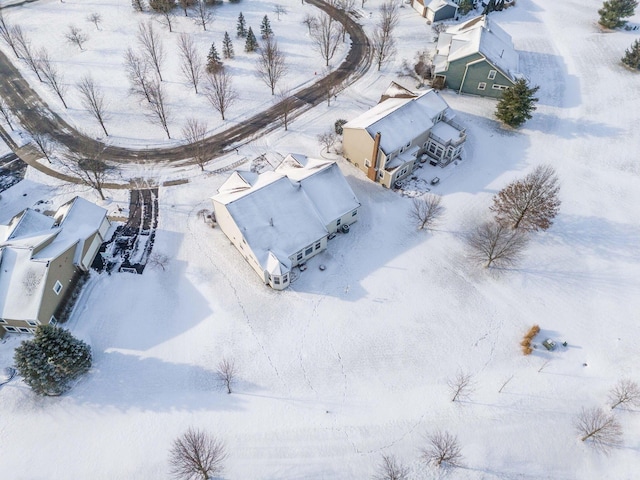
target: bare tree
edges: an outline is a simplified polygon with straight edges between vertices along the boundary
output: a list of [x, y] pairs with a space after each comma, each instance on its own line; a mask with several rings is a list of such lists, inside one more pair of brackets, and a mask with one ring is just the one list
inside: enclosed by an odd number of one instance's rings
[[285, 7], [281, 5], [276, 5], [274, 8], [274, 12], [275, 12], [277, 16], [277, 20], [280, 21], [280, 17], [281, 15], [285, 15], [288, 13]]
[[46, 49], [42, 48], [39, 53], [39, 68], [42, 73], [42, 75], [51, 89], [60, 99], [65, 109], [68, 108], [64, 98], [67, 89], [67, 85], [64, 83], [63, 78], [53, 63]]
[[155, 269], [162, 269], [162, 271], [166, 271], [167, 266], [170, 261], [170, 257], [163, 253], [155, 252], [148, 256], [147, 265]]
[[512, 230], [504, 225], [494, 221], [495, 222], [484, 222], [473, 230], [467, 238], [467, 242], [471, 250], [470, 257], [473, 259], [483, 263], [486, 268], [493, 266], [501, 267], [515, 264], [519, 261], [527, 245], [528, 241], [526, 234], [519, 230]]
[[41, 83], [43, 81], [40, 74], [39, 63], [35, 52], [31, 46], [31, 42], [26, 35], [20, 26], [18, 25], [13, 27], [13, 36], [20, 58], [27, 64], [28, 68], [34, 72]]
[[548, 165], [540, 165], [522, 179], [512, 182], [495, 195], [491, 209], [495, 214], [496, 220], [515, 229], [532, 230], [530, 231], [546, 230], [552, 225], [552, 221], [559, 211], [560, 201], [558, 197], [559, 189], [559, 182], [554, 169]]
[[469, 398], [474, 390], [473, 375], [462, 371], [458, 371], [454, 378], [450, 378], [447, 382], [448, 386], [452, 395], [451, 401], [453, 402]]
[[336, 135], [334, 131], [330, 130], [326, 132], [317, 135], [318, 142], [324, 147], [327, 153], [329, 153], [329, 149], [335, 143], [336, 139]]
[[374, 59], [377, 65], [378, 72], [381, 68], [390, 58], [392, 58], [396, 52], [395, 41], [393, 34], [394, 30], [398, 22], [398, 8], [397, 4], [388, 0], [379, 7], [380, 19], [375, 28], [372, 39], [372, 43], [374, 54]]
[[131, 83], [131, 92], [145, 98], [149, 103], [151, 100], [149, 89], [150, 80], [149, 77], [149, 64], [145, 59], [139, 56], [129, 47], [125, 53], [125, 68]]
[[275, 95], [275, 89], [279, 80], [286, 75], [287, 70], [284, 53], [280, 50], [274, 37], [271, 35], [265, 38], [259, 51], [259, 57], [257, 63], [257, 70], [259, 78], [271, 89], [271, 94]]
[[132, 0], [132, 6], [134, 10], [135, 11], [139, 12], [143, 12], [145, 9], [145, 4], [144, 0]]
[[630, 405], [636, 407], [640, 406], [640, 387], [636, 382], [626, 379], [620, 379], [611, 390], [609, 394], [609, 400], [611, 404], [611, 410], [621, 405]]
[[340, 43], [341, 34], [338, 22], [326, 13], [322, 13], [316, 20], [315, 24], [311, 32], [311, 38], [313, 43], [323, 59], [325, 60], [325, 66], [329, 66], [329, 61], [333, 58]]
[[308, 31], [309, 35], [311, 35], [313, 30], [317, 27], [317, 18], [311, 14], [310, 13], [306, 13], [304, 18], [303, 19], [302, 23], [304, 24], [308, 27]]
[[186, 141], [193, 149], [193, 153], [192, 157], [196, 164], [204, 171], [204, 167], [211, 158], [212, 156], [212, 149], [205, 141], [208, 128], [206, 123], [194, 118], [188, 118], [187, 121], [182, 130], [183, 136]]
[[169, 139], [171, 138], [168, 125], [170, 114], [166, 101], [166, 95], [162, 83], [155, 79], [153, 79], [148, 85], [150, 100], [147, 105], [150, 112], [149, 117], [155, 124], [156, 122], [162, 126]]
[[437, 221], [444, 213], [444, 206], [441, 205], [441, 197], [433, 194], [427, 194], [423, 196], [413, 199], [411, 209], [409, 213], [410, 218], [417, 223], [419, 229], [431, 229]]
[[154, 11], [158, 12], [161, 16], [159, 21], [169, 29], [169, 32], [173, 32], [173, 24], [175, 16], [174, 9], [176, 5], [174, 0], [150, 0], [149, 4]]
[[169, 461], [172, 473], [175, 478], [187, 480], [209, 480], [220, 475], [223, 471], [223, 465], [227, 456], [225, 446], [221, 441], [201, 430], [189, 428], [186, 432], [174, 441], [170, 453]]
[[103, 130], [106, 136], [109, 136], [105, 126], [106, 114], [106, 105], [103, 92], [100, 89], [95, 83], [92, 77], [87, 75], [83, 77], [77, 85], [77, 88], [81, 96], [81, 101], [84, 107], [96, 118]]
[[185, 17], [188, 16], [188, 8], [192, 6], [196, 3], [196, 0], [179, 0], [179, 2], [178, 2], [180, 6], [183, 10]]
[[589, 441], [599, 450], [606, 452], [612, 447], [620, 445], [622, 437], [622, 429], [621, 425], [611, 413], [607, 413], [598, 407], [586, 409], [584, 407], [575, 422], [575, 428], [580, 436], [580, 440], [584, 442]]
[[283, 122], [285, 130], [286, 131], [288, 130], [289, 116], [295, 106], [296, 98], [292, 95], [290, 90], [285, 89], [279, 91], [276, 95], [276, 100], [279, 107]]
[[107, 182], [108, 177], [115, 171], [114, 167], [106, 163], [103, 158], [105, 146], [97, 143], [84, 144], [78, 151], [67, 153], [61, 161], [64, 166], [69, 172], [80, 180], [84, 184], [96, 190], [102, 200], [106, 200], [103, 191]]
[[9, 106], [3, 98], [0, 98], [0, 116], [2, 116], [12, 132], [14, 130], [13, 126], [11, 122], [11, 117], [12, 113], [10, 108]]
[[231, 359], [223, 358], [221, 362], [218, 364], [217, 371], [217, 375], [220, 381], [226, 389], [228, 394], [232, 394], [232, 389], [235, 384], [237, 380], [238, 371], [234, 361]]
[[88, 40], [88, 36], [83, 33], [81, 29], [73, 25], [69, 25], [68, 30], [65, 35], [65, 37], [69, 43], [73, 44], [78, 46], [81, 51], [84, 51], [83, 47], [84, 43]]
[[100, 13], [94, 12], [90, 13], [87, 17], [87, 21], [88, 21], [94, 24], [97, 30], [101, 30], [99, 26], [102, 21], [102, 17]]
[[179, 53], [182, 61], [181, 66], [181, 70], [184, 77], [194, 88], [197, 95], [198, 91], [198, 85], [203, 73], [203, 65], [192, 37], [187, 34], [181, 33], [178, 42]]
[[153, 28], [153, 24], [150, 22], [140, 22], [138, 26], [137, 40], [141, 47], [145, 58], [155, 69], [160, 80], [162, 81], [161, 68], [165, 58], [165, 51], [159, 35]]
[[38, 149], [45, 157], [50, 164], [51, 162], [51, 157], [54, 152], [55, 145], [52, 139], [49, 135], [42, 133], [38, 132], [34, 132], [31, 136]]
[[408, 480], [409, 469], [403, 465], [392, 455], [383, 454], [382, 459], [377, 469], [377, 472], [373, 478], [376, 480]]
[[208, 83], [205, 94], [214, 109], [220, 113], [222, 120], [225, 120], [225, 114], [232, 104], [238, 99], [238, 95], [232, 84], [232, 80], [230, 74], [224, 69], [220, 69], [207, 75]]
[[439, 467], [445, 465], [453, 467], [460, 467], [463, 459], [459, 442], [456, 436], [446, 431], [438, 431], [428, 437], [428, 445], [422, 452], [422, 457], [426, 463]]
[[194, 21], [197, 25], [201, 26], [205, 32], [207, 30], [207, 26], [213, 22], [215, 18], [214, 13], [210, 10], [206, 0], [196, 0], [194, 9], [195, 11]]
[[0, 37], [12, 50], [14, 54], [18, 58], [20, 58], [17, 47], [14, 37], [14, 31], [15, 27], [6, 22], [1, 9], [0, 11]]

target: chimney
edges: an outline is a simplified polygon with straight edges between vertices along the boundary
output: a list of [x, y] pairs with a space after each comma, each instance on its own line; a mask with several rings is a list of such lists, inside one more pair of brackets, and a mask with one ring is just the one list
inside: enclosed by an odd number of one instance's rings
[[376, 181], [376, 169], [379, 149], [380, 145], [381, 133], [377, 132], [374, 138], [374, 142], [371, 161], [367, 173], [368, 178], [373, 181]]

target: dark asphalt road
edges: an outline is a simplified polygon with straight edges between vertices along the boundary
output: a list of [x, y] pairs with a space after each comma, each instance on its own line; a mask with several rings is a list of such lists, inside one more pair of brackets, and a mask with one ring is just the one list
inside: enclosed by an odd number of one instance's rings
[[[84, 136], [49, 109], [48, 105], [36, 94], [7, 57], [0, 51], [0, 94], [19, 118], [21, 124], [29, 131], [49, 134], [58, 142], [72, 151], [77, 151], [86, 144], [99, 142], [94, 139]], [[361, 26], [354, 21], [350, 16], [320, 0], [307, 0], [307, 3], [326, 12], [344, 25], [352, 41], [352, 45], [344, 62], [331, 73], [311, 86], [296, 92], [292, 95], [294, 107], [288, 116], [292, 118], [326, 100], [327, 84], [346, 86], [364, 75], [370, 66], [372, 58], [370, 43]], [[215, 157], [224, 154], [234, 146], [265, 134], [281, 125], [282, 106], [277, 104], [247, 119], [239, 124], [209, 138], [205, 141], [212, 147]], [[105, 159], [118, 162], [135, 163], [188, 162], [194, 148], [190, 145], [139, 150], [107, 145], [105, 151]]]

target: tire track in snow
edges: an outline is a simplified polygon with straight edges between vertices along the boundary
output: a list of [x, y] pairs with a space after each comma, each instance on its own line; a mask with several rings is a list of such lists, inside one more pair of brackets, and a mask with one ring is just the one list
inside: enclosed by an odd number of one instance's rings
[[263, 353], [278, 379], [290, 394], [290, 389], [272, 360], [264, 345], [260, 340], [255, 332], [248, 314], [241, 300], [237, 289], [224, 270], [219, 268], [213, 258], [208, 252], [208, 250], [199, 240], [192, 227], [192, 220], [194, 211], [202, 209], [201, 207], [207, 204], [203, 201], [193, 207], [187, 217], [187, 229], [189, 233], [194, 240], [198, 247], [199, 252], [203, 253], [213, 267], [225, 280], [232, 291], [237, 304], [240, 309], [251, 334]]

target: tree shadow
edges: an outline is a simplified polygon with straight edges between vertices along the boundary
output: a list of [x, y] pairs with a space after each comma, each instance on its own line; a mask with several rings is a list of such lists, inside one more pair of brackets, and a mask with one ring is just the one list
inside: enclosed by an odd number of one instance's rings
[[229, 395], [220, 388], [216, 372], [196, 365], [167, 362], [161, 359], [115, 349], [108, 350], [94, 353], [94, 362], [90, 373], [72, 390], [64, 396], [76, 402], [96, 407], [112, 407], [125, 411], [134, 408], [159, 412], [181, 410], [193, 412], [198, 411], [225, 410], [242, 410], [244, 402], [239, 395]]

